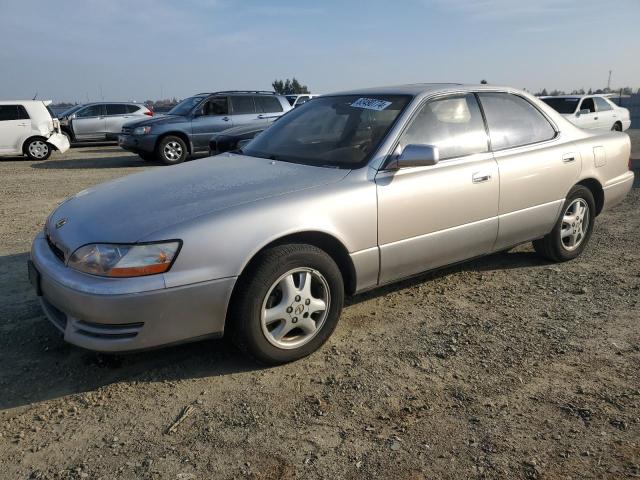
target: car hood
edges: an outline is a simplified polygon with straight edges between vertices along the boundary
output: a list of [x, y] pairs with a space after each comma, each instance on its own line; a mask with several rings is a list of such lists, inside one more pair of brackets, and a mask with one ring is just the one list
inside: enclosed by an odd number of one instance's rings
[[164, 124], [181, 123], [188, 121], [188, 118], [184, 116], [170, 115], [158, 115], [151, 117], [145, 116], [141, 119], [132, 121], [126, 123], [126, 126], [130, 127], [145, 126], [160, 125]]
[[68, 255], [81, 246], [92, 242], [133, 243], [139, 241], [156, 231], [205, 215], [231, 207], [297, 191], [337, 182], [348, 174], [349, 170], [309, 166], [232, 154], [223, 154], [218, 156], [206, 158], [171, 167], [158, 167], [144, 172], [123, 177], [82, 191], [62, 203], [47, 220], [45, 229], [51, 240]]

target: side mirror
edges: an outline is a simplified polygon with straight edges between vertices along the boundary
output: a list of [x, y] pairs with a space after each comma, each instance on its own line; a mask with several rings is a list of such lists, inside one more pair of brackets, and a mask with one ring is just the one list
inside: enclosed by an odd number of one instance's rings
[[582, 109], [577, 113], [577, 117], [578, 116], [591, 113], [589, 109]]
[[76, 112], [75, 114], [74, 112], [73, 114], [69, 116], [70, 121], [71, 120], [76, 118], [77, 116]]
[[437, 146], [420, 144], [410, 144], [405, 146], [399, 156], [388, 166], [391, 168], [400, 168], [424, 166], [432, 166], [438, 163], [439, 159], [439, 150]]

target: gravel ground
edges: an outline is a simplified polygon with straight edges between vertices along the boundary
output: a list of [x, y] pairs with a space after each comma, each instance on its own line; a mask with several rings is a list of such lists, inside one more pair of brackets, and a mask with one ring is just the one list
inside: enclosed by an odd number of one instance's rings
[[[4, 478], [204, 479], [385, 478], [406, 479], [459, 478], [640, 478], [640, 250], [640, 187], [638, 183], [624, 203], [599, 217], [589, 248], [581, 258], [565, 264], [547, 264], [536, 257], [528, 245], [352, 298], [334, 335], [320, 352], [293, 364], [265, 370], [248, 361], [223, 341], [210, 341], [128, 356], [103, 356], [67, 345], [43, 316], [25, 274], [29, 243], [49, 212], [66, 197], [90, 185], [152, 167], [115, 147], [86, 147], [38, 164], [22, 159], [1, 159], [0, 232], [0, 458]], [[170, 434], [166, 431], [183, 412], [188, 415]]]

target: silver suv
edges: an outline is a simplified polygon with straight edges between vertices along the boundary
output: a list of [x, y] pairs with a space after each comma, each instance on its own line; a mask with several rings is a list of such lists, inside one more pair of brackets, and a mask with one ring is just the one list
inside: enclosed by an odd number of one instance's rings
[[126, 102], [102, 102], [82, 104], [72, 107], [59, 115], [62, 132], [72, 141], [116, 141], [123, 125], [128, 122], [149, 116], [153, 116], [153, 112], [145, 106], [141, 104]]

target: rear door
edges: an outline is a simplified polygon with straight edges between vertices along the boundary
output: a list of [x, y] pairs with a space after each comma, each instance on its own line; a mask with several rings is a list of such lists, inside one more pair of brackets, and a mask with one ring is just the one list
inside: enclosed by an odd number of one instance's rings
[[268, 125], [284, 113], [283, 107], [278, 98], [274, 96], [258, 96], [254, 97], [254, 100], [258, 114], [258, 123]]
[[31, 129], [31, 121], [25, 108], [21, 105], [0, 105], [0, 152], [7, 154], [17, 154], [21, 153], [23, 141], [29, 136]]
[[230, 97], [231, 101], [231, 111], [233, 118], [234, 125], [246, 125], [263, 123], [264, 117], [263, 112], [258, 112], [253, 95], [233, 95]]
[[196, 151], [208, 151], [209, 147], [209, 140], [213, 134], [232, 127], [235, 121], [229, 113], [229, 101], [227, 96], [215, 96], [208, 99], [197, 108], [191, 122], [192, 132], [192, 143]]
[[602, 97], [594, 97], [597, 113], [597, 118], [598, 128], [602, 130], [611, 130], [613, 126], [617, 119], [615, 117], [615, 111], [611, 105]]
[[119, 104], [116, 103], [112, 104], [106, 104], [105, 129], [106, 137], [116, 139], [118, 135], [121, 132], [123, 124], [133, 119], [128, 112], [128, 104]]
[[565, 141], [545, 115], [525, 98], [511, 93], [495, 92], [481, 92], [479, 98], [487, 121], [493, 153], [500, 173], [500, 200], [498, 212], [499, 222], [498, 238], [494, 250], [498, 251], [546, 235], [553, 227], [558, 217], [560, 208], [571, 187], [576, 183], [581, 167], [581, 158], [573, 143]]
[[75, 117], [71, 121], [73, 132], [76, 139], [81, 140], [104, 140], [106, 137], [106, 125], [104, 104], [93, 104], [80, 109], [75, 113]]

